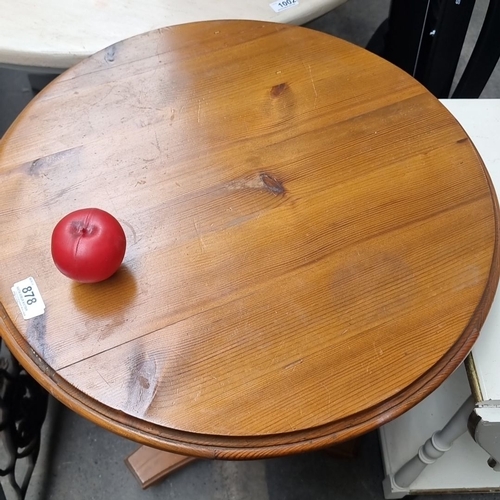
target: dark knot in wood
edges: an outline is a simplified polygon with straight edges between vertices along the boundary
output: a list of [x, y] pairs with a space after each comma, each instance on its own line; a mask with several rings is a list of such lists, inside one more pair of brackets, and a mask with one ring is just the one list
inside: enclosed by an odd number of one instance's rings
[[276, 195], [280, 195], [284, 193], [285, 189], [282, 183], [278, 180], [270, 175], [266, 173], [260, 173], [260, 179], [262, 182], [264, 188], [269, 191]]
[[270, 193], [276, 196], [284, 194], [286, 190], [282, 182], [277, 179], [273, 176], [265, 172], [260, 173], [256, 173], [247, 178], [237, 179], [227, 184], [226, 187], [232, 190], [236, 189], [238, 190], [249, 189], [262, 191]]
[[289, 86], [285, 83], [281, 83], [272, 87], [270, 93], [272, 95], [270, 96], [275, 98], [278, 97], [285, 92], [285, 91], [288, 87]]

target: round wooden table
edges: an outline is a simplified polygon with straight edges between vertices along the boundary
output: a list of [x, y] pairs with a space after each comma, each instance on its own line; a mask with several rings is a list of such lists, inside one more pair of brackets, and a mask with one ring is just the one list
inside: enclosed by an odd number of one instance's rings
[[[358, 436], [402, 414], [436, 388], [464, 359], [474, 342], [490, 306], [498, 281], [498, 205], [487, 172], [468, 136], [439, 101], [401, 70], [356, 46], [315, 31], [287, 25], [245, 21], [214, 21], [171, 27], [129, 39], [95, 55], [64, 73], [32, 101], [0, 142], [1, 334], [17, 358], [49, 392], [80, 414], [110, 430], [153, 447], [193, 456], [232, 459], [269, 457], [316, 449]], [[50, 256], [50, 238], [53, 227], [68, 211], [95, 206], [116, 215], [127, 233], [128, 247], [122, 268], [110, 280], [94, 285], [73, 283], [57, 271]], [[24, 321], [11, 289], [14, 283], [33, 276], [45, 304], [45, 313]]]

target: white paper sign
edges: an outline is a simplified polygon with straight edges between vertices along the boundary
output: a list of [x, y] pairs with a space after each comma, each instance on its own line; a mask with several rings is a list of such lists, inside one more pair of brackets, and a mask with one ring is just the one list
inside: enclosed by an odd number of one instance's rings
[[11, 290], [25, 320], [44, 314], [45, 310], [45, 305], [38, 288], [33, 277], [29, 277], [19, 282], [15, 283]]
[[270, 7], [276, 12], [280, 12], [289, 8], [294, 7], [299, 5], [299, 1], [297, 0], [279, 0], [270, 4]]

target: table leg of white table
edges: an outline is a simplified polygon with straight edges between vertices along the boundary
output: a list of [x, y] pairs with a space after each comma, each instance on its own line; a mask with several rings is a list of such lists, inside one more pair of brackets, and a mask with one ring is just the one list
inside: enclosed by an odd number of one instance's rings
[[467, 425], [469, 417], [474, 408], [475, 403], [473, 397], [470, 396], [448, 422], [441, 431], [435, 432], [420, 448], [415, 456], [407, 462], [394, 474], [390, 474], [383, 480], [384, 495], [386, 499], [397, 499], [402, 498], [410, 492], [409, 487], [427, 466], [433, 463], [446, 452], [450, 449], [455, 440], [467, 431]]
[[490, 456], [488, 463], [495, 471], [500, 471], [500, 406], [494, 402], [484, 402], [478, 403], [471, 416], [469, 429], [476, 443], [482, 447]]

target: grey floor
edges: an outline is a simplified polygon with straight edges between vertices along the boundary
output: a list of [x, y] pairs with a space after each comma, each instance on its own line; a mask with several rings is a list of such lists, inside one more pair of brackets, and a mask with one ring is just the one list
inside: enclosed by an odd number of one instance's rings
[[[44, 431], [43, 450], [28, 493], [29, 500], [69, 500], [78, 499], [101, 500], [163, 499], [170, 500], [303, 500], [383, 499], [381, 484], [383, 473], [377, 432], [363, 436], [358, 457], [354, 459], [339, 459], [322, 452], [284, 458], [249, 462], [199, 461], [176, 473], [158, 485], [143, 492], [125, 467], [122, 459], [136, 449], [135, 444], [105, 431], [53, 402]], [[390, 0], [350, 0], [331, 13], [311, 23], [309, 27], [328, 32], [364, 47], [372, 34], [387, 15]], [[26, 74], [0, 68], [0, 137], [32, 97]], [[478, 0], [462, 59], [465, 60], [478, 33], [488, 0]], [[500, 68], [497, 67], [481, 98], [500, 98]], [[480, 495], [457, 495], [452, 498], [465, 499], [486, 498], [500, 500], [500, 494], [491, 494], [484, 497]], [[429, 496], [429, 500], [439, 497]]]

